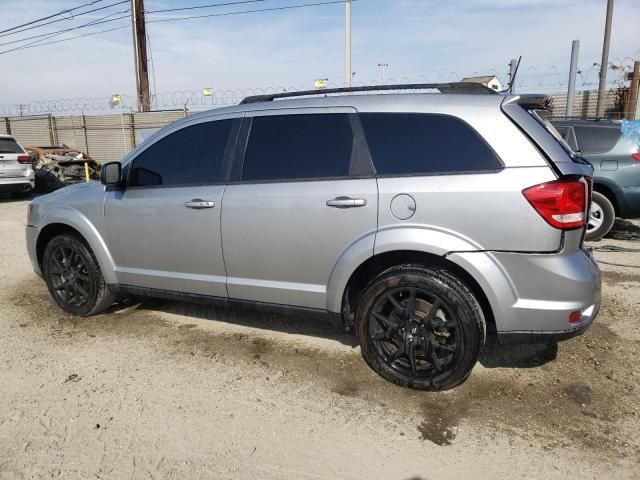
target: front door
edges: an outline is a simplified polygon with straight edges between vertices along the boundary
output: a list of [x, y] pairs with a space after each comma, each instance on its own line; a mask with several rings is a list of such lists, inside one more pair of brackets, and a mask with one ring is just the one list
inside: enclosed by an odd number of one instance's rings
[[221, 209], [227, 160], [235, 145], [239, 120], [223, 119], [213, 121], [209, 119], [177, 128], [153, 143], [134, 158], [129, 165], [127, 187], [122, 191], [108, 192], [106, 200], [105, 215], [108, 244], [116, 265], [117, 278], [120, 284], [220, 297], [226, 297], [226, 275], [222, 251], [220, 228]]
[[358, 131], [359, 125], [353, 108], [334, 109], [306, 109], [283, 115], [276, 112], [247, 113], [247, 121], [251, 123], [239, 179], [228, 185], [223, 197], [222, 230], [229, 296], [233, 298], [322, 309], [326, 308], [326, 290], [332, 270], [343, 253], [357, 240], [365, 237], [369, 239], [372, 253], [377, 222], [377, 185], [366, 148]]

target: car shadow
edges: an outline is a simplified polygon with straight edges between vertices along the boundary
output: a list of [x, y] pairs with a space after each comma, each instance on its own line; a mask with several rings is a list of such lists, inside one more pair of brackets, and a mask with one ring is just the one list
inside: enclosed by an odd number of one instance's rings
[[639, 226], [628, 220], [617, 218], [614, 223], [614, 226], [605, 238], [608, 238], [622, 240], [640, 240], [640, 226]]
[[[319, 312], [294, 310], [284, 310], [266, 306], [239, 305], [223, 306], [211, 303], [192, 303], [151, 298], [129, 297], [111, 307], [110, 311], [117, 311], [135, 306], [139, 310], [160, 313], [167, 313], [221, 322], [264, 330], [329, 339], [353, 348], [359, 346], [355, 335], [344, 332], [341, 323], [334, 317]], [[494, 337], [488, 337], [485, 347], [481, 353], [479, 361], [485, 368], [536, 368], [556, 359], [558, 349], [557, 344], [527, 344], [499, 345]]]
[[134, 297], [130, 297], [114, 305], [109, 311], [118, 311], [135, 305], [138, 310], [145, 310], [150, 312], [169, 313], [206, 320], [210, 320], [270, 331], [323, 338], [336, 341], [353, 348], [357, 346], [357, 341], [354, 335], [345, 333], [339, 321], [328, 315], [320, 312], [281, 309], [268, 306], [235, 305], [219, 305], [207, 302], [199, 303], [192, 303], [161, 299]]
[[556, 359], [558, 350], [558, 343], [540, 344], [512, 344], [500, 345], [494, 337], [488, 337], [485, 347], [480, 356], [479, 362], [486, 368], [532, 368], [539, 367]]

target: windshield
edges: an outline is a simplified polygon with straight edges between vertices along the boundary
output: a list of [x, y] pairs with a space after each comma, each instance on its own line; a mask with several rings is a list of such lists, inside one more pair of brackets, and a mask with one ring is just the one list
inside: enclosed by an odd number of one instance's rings
[[557, 141], [574, 162], [584, 164], [590, 165], [588, 162], [574, 152], [569, 145], [556, 128], [547, 118], [549, 114], [547, 111], [537, 110], [530, 110], [529, 112], [538, 122], [544, 126], [547, 130]]
[[0, 138], [0, 154], [4, 153], [7, 154], [16, 154], [25, 153], [22, 149], [14, 139], [10, 138]]

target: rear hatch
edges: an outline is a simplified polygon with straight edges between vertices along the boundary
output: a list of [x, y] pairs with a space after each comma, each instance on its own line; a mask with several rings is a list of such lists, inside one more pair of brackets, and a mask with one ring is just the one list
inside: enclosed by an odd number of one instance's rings
[[13, 138], [9, 137], [0, 137], [0, 179], [9, 178], [24, 177], [32, 162], [31, 158]]
[[544, 95], [515, 95], [506, 97], [502, 104], [502, 110], [534, 145], [538, 149], [557, 176], [559, 180], [523, 192], [527, 198], [549, 224], [563, 231], [562, 249], [571, 251], [582, 247], [587, 226], [591, 201], [593, 167], [587, 161], [576, 155], [548, 119], [551, 108], [551, 98]]

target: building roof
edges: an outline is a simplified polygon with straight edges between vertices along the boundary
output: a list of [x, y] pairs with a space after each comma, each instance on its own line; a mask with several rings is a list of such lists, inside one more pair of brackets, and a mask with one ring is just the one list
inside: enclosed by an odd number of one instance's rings
[[466, 77], [461, 80], [461, 82], [472, 83], [485, 83], [489, 82], [494, 79], [498, 78], [494, 75], [491, 75], [487, 76]]

